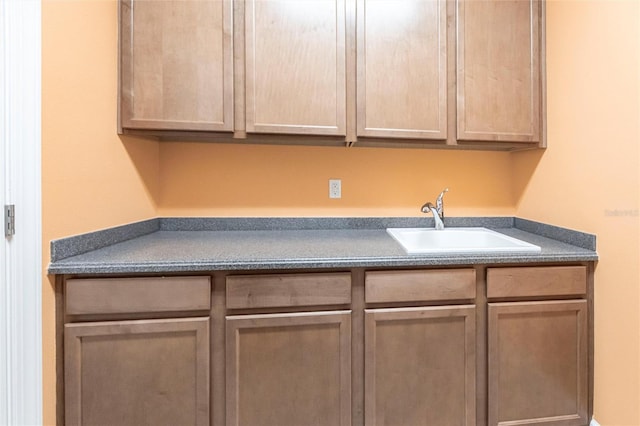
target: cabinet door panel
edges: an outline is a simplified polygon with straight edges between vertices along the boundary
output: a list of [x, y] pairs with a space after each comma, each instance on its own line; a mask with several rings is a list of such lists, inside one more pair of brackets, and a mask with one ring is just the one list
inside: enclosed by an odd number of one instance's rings
[[231, 2], [227, 0], [185, 0], [177, 1], [121, 0], [121, 124], [123, 128], [140, 129], [214, 131], [233, 131], [232, 23]]
[[462, 306], [383, 309], [365, 310], [365, 422], [367, 426], [418, 425], [475, 425], [476, 416], [475, 359], [476, 343], [475, 306]]
[[346, 61], [345, 34], [345, 0], [272, 0], [268, 1], [248, 0], [246, 4], [246, 108], [247, 132], [331, 135], [345, 135], [346, 111], [345, 85]]
[[358, 48], [357, 71], [357, 135], [375, 137], [446, 139], [447, 119], [447, 67], [446, 0], [425, 1], [421, 0], [357, 0], [357, 44]]
[[489, 426], [504, 425], [587, 425], [587, 300], [569, 301], [503, 303], [489, 304], [488, 310]]
[[331, 425], [342, 426], [351, 425], [351, 330], [350, 311], [307, 313], [227, 316], [227, 381], [227, 426], [272, 426]]
[[528, 142], [540, 141], [540, 30], [539, 25], [541, 6], [539, 0], [495, 0], [473, 1], [457, 0], [457, 7], [457, 53], [457, 140]]
[[123, 321], [66, 324], [64, 329], [65, 369], [65, 424], [70, 425], [209, 425], [209, 318], [191, 318], [186, 319]]

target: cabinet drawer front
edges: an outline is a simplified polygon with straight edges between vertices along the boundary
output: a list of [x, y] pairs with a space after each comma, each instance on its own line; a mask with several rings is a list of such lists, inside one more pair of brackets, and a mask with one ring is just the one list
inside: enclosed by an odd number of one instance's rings
[[211, 289], [209, 277], [155, 277], [153, 278], [110, 278], [88, 279], [70, 279], [66, 281], [65, 303], [66, 307], [66, 313], [71, 315], [88, 314], [112, 314], [146, 312], [163, 312], [193, 310], [210, 310]]
[[281, 307], [310, 306], [347, 304], [351, 303], [351, 273], [333, 273], [319, 274], [311, 273], [309, 274], [266, 275], [236, 276], [227, 276], [226, 296], [228, 309]]
[[586, 295], [586, 266], [559, 266], [557, 267], [526, 267], [504, 268], [487, 268], [487, 294], [489, 298], [508, 297], [566, 296], [571, 295]]
[[476, 275], [474, 269], [445, 269], [441, 270], [386, 271], [367, 272], [365, 282], [365, 303], [401, 302], [424, 301], [459, 300], [475, 299], [476, 293]]

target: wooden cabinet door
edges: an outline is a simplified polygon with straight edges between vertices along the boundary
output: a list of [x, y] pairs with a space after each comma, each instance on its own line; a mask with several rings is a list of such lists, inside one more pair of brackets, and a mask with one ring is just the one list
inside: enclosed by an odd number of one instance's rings
[[460, 306], [382, 309], [365, 310], [365, 422], [366, 426], [425, 425], [475, 425], [476, 418], [475, 355], [476, 350], [475, 305]]
[[209, 425], [209, 318], [181, 319], [122, 321], [66, 324], [64, 330], [65, 408], [65, 425], [202, 425]]
[[407, 138], [420, 139], [447, 139], [447, 45], [446, 0], [357, 0], [357, 135], [368, 137]]
[[525, 142], [538, 142], [540, 138], [541, 106], [540, 71], [540, 38], [541, 4], [539, 0], [457, 0], [457, 140]]
[[227, 426], [280, 426], [327, 425], [345, 426], [351, 424], [351, 330], [350, 311], [228, 316], [226, 350]]
[[246, 131], [252, 133], [311, 134], [318, 135], [346, 135], [346, 95], [345, 0], [315, 0], [311, 1], [289, 0], [246, 0], [245, 7], [246, 86]]
[[233, 88], [232, 11], [231, 0], [183, 0], [179, 1], [157, 0], [121, 0], [120, 10], [121, 98], [120, 121], [121, 127], [131, 129], [213, 131], [233, 131]]
[[584, 425], [588, 424], [587, 413], [588, 372], [587, 359], [587, 301], [582, 300], [566, 301], [501, 303], [490, 303], [488, 310], [488, 334], [489, 426], [504, 425], [514, 426], [521, 425]]

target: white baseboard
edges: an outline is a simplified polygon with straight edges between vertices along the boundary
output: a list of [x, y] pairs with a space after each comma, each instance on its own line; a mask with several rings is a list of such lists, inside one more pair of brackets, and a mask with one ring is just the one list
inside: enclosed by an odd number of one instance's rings
[[589, 426], [600, 426], [600, 424], [594, 419], [592, 419]]

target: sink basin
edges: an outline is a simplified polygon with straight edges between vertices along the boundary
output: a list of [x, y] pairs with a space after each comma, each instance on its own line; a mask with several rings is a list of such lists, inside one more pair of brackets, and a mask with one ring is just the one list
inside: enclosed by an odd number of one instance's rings
[[442, 230], [436, 230], [432, 228], [388, 228], [387, 231], [405, 250], [409, 254], [484, 254], [507, 253], [536, 253], [541, 251], [540, 247], [485, 228], [446, 228]]

